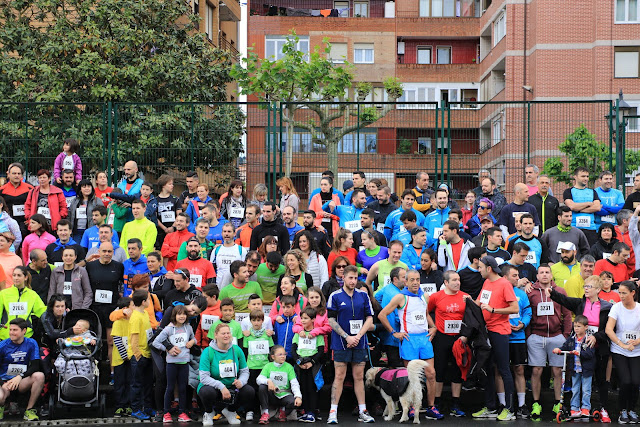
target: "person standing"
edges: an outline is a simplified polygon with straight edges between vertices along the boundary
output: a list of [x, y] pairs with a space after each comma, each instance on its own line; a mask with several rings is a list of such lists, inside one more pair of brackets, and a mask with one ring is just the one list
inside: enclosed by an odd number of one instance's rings
[[10, 217], [18, 223], [20, 227], [21, 234], [26, 236], [28, 232], [25, 215], [25, 204], [29, 193], [34, 187], [23, 180], [25, 171], [24, 166], [20, 163], [11, 163], [7, 170], [7, 176], [8, 182], [0, 188], [0, 197], [4, 198], [3, 208], [7, 209]]
[[583, 231], [590, 245], [596, 243], [597, 239], [597, 228], [595, 214], [602, 210], [602, 204], [597, 192], [595, 190], [588, 188], [589, 180], [589, 170], [584, 167], [577, 167], [574, 172], [574, 186], [565, 190], [563, 196], [565, 205], [570, 208], [573, 213], [572, 221], [571, 225]]
[[498, 223], [503, 232], [503, 236], [506, 240], [507, 236], [516, 232], [516, 217], [525, 213], [529, 214], [533, 217], [535, 227], [539, 228], [541, 224], [536, 210], [534, 206], [528, 202], [529, 194], [527, 186], [523, 183], [517, 183], [514, 188], [514, 201], [504, 206], [500, 212], [498, 219]]
[[25, 220], [29, 220], [32, 215], [38, 213], [44, 216], [50, 223], [52, 230], [56, 231], [58, 222], [62, 219], [68, 217], [68, 210], [65, 198], [61, 189], [50, 185], [51, 177], [51, 171], [44, 169], [37, 171], [37, 176], [39, 185], [33, 188], [29, 193], [25, 203], [24, 210]]
[[559, 201], [550, 192], [550, 179], [548, 175], [541, 175], [538, 179], [538, 192], [529, 196], [529, 201], [536, 209], [541, 225], [538, 235], [541, 235], [549, 229], [555, 227], [558, 223], [557, 209], [559, 208]]
[[250, 247], [251, 250], [257, 250], [265, 237], [269, 236], [273, 236], [276, 238], [278, 245], [278, 250], [282, 256], [284, 254], [290, 249], [289, 240], [289, 234], [285, 226], [279, 223], [275, 217], [275, 212], [276, 206], [273, 202], [269, 201], [264, 204], [262, 211], [263, 218], [261, 223], [254, 228], [251, 236]]

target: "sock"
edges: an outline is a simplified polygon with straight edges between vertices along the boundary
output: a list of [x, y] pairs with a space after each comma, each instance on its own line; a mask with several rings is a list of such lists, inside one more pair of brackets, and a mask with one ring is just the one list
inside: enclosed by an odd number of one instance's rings
[[452, 406], [456, 408], [459, 408], [459, 402], [460, 398], [458, 397], [452, 397]]
[[331, 404], [330, 407], [330, 412], [332, 411], [336, 411], [337, 413], [338, 405], [336, 404]]
[[441, 397], [435, 397], [435, 401], [434, 402], [435, 406], [440, 406], [441, 402]]
[[499, 391], [497, 394], [497, 395], [499, 403], [503, 406], [506, 406], [505, 392], [500, 393]]
[[359, 412], [362, 413], [365, 411], [366, 411], [366, 404], [360, 404], [358, 405], [359, 409]]
[[261, 413], [265, 414], [269, 414], [269, 410], [267, 409], [266, 409]]
[[526, 393], [517, 393], [518, 401], [518, 406], [521, 407], [525, 405], [525, 403]]

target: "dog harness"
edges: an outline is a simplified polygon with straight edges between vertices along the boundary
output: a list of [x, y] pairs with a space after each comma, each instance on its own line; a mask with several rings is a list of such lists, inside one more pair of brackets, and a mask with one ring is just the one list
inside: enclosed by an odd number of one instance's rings
[[394, 369], [390, 368], [382, 368], [377, 374], [375, 378], [374, 384], [379, 387], [394, 400], [398, 400], [401, 395], [405, 392], [409, 384], [409, 379], [407, 369], [405, 368]]

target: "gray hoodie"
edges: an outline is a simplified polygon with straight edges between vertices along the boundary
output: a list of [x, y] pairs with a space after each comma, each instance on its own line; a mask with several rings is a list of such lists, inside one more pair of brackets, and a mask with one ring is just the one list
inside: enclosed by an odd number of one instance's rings
[[167, 349], [163, 343], [167, 340], [182, 351], [176, 356], [167, 353], [166, 358], [166, 363], [188, 363], [190, 360], [190, 350], [186, 346], [187, 342], [195, 338], [195, 336], [191, 326], [187, 323], [180, 327], [176, 327], [173, 323], [171, 323], [165, 327], [155, 339], [152, 344], [154, 347], [162, 351], [167, 351]]

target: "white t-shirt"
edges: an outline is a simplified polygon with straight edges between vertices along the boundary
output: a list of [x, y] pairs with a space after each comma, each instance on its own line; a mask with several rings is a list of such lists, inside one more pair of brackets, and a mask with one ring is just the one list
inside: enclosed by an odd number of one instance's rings
[[216, 269], [216, 277], [223, 277], [226, 271], [227, 273], [232, 262], [238, 260], [244, 261], [246, 257], [247, 249], [235, 244], [231, 247], [226, 247], [223, 245], [218, 247], [212, 252], [210, 261], [213, 263]]
[[[247, 317], [243, 319], [241, 323], [241, 327], [242, 331], [246, 331], [251, 329], [252, 325], [249, 317]], [[265, 318], [263, 322], [263, 328], [270, 330], [273, 330], [273, 328], [271, 320], [269, 316], [265, 316]]]
[[[640, 336], [640, 304], [635, 303], [635, 308], [631, 310], [625, 308], [622, 302], [615, 303], [610, 311], [609, 316], [617, 321], [615, 327], [616, 335], [624, 344], [627, 340], [626, 337], [627, 333], [635, 332], [639, 338]], [[640, 356], [640, 346], [636, 346], [632, 352], [623, 349], [612, 341], [611, 346], [611, 352], [629, 357], [636, 357]]]

